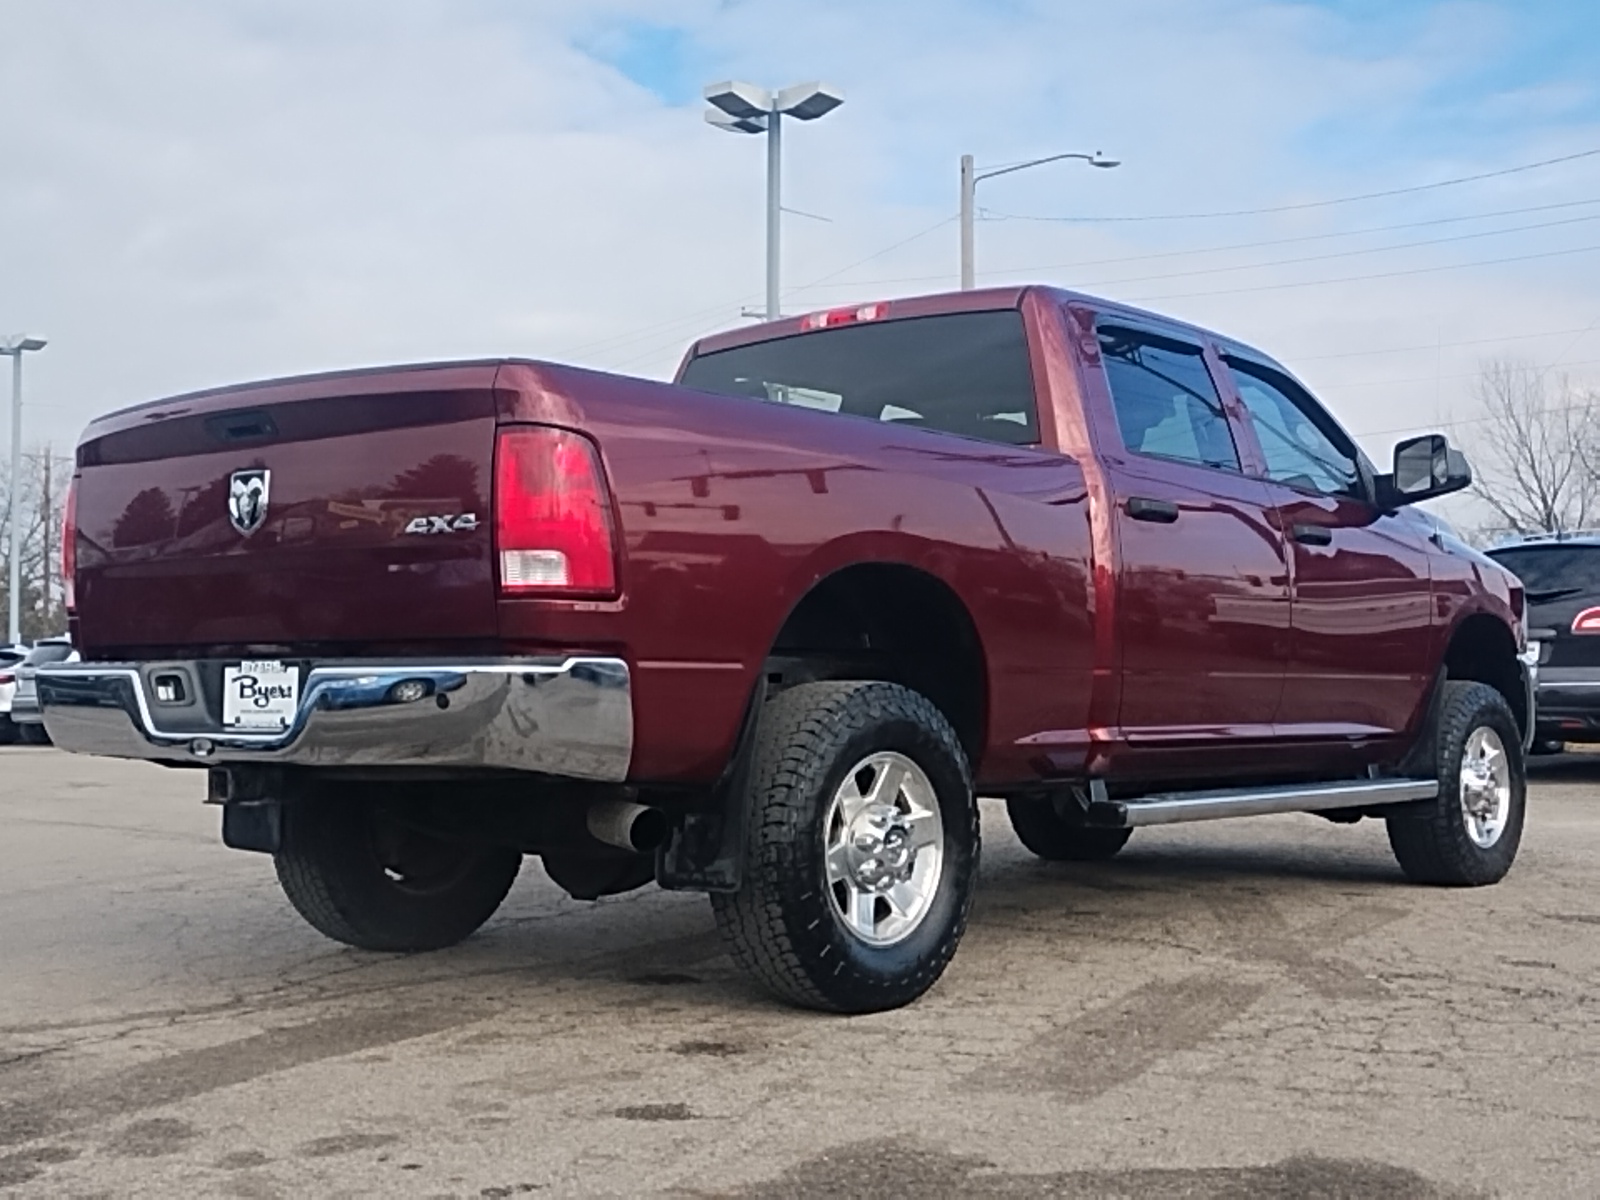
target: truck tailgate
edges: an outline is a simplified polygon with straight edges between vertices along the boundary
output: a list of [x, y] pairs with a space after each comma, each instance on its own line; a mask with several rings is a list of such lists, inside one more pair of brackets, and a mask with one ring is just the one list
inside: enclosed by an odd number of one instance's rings
[[494, 363], [312, 377], [187, 396], [111, 415], [91, 426], [79, 448], [76, 513], [78, 640], [88, 656], [155, 648], [310, 646], [353, 652], [389, 641], [464, 643], [496, 635], [496, 607], [489, 508], [495, 434]]

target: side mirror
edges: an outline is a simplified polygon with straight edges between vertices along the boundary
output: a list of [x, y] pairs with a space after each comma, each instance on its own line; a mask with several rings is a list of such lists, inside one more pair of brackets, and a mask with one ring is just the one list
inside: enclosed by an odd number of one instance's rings
[[1395, 447], [1393, 458], [1393, 474], [1382, 481], [1387, 506], [1397, 507], [1465, 489], [1472, 483], [1472, 473], [1464, 454], [1450, 446], [1444, 434], [1430, 434], [1406, 440]]

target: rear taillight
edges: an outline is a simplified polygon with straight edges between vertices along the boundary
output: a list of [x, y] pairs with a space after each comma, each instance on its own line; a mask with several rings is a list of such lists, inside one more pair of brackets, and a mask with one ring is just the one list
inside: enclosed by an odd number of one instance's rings
[[495, 531], [501, 590], [508, 593], [608, 596], [616, 593], [615, 549], [610, 499], [596, 448], [583, 436], [566, 430], [526, 426], [503, 429], [498, 437], [495, 465]]
[[14, 674], [2, 672], [0, 672], [0, 685], [10, 684], [14, 682], [15, 678]]
[[62, 569], [65, 607], [70, 611], [75, 609], [76, 534], [76, 506], [77, 480], [75, 476], [69, 484], [66, 498], [62, 537]]
[[1574, 617], [1571, 627], [1572, 634], [1600, 634], [1600, 607], [1591, 607], [1580, 612]]

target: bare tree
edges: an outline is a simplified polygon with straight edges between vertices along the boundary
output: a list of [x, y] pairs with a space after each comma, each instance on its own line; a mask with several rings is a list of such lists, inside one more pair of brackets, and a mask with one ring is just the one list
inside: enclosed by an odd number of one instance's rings
[[1474, 492], [1491, 507], [1508, 531], [1520, 534], [1570, 531], [1587, 527], [1591, 520], [1600, 519], [1600, 478], [1590, 465], [1600, 463], [1600, 400], [1593, 391], [1576, 388], [1565, 376], [1551, 383], [1549, 373], [1521, 360], [1495, 359], [1484, 364], [1475, 391], [1485, 415], [1470, 441], [1475, 475]]
[[65, 496], [72, 470], [72, 460], [43, 447], [22, 453], [22, 476], [16, 488], [11, 487], [8, 463], [0, 462], [0, 640], [5, 639], [4, 616], [8, 609], [10, 522], [18, 519], [21, 633], [26, 640], [65, 632], [66, 625], [64, 588], [59, 577]]

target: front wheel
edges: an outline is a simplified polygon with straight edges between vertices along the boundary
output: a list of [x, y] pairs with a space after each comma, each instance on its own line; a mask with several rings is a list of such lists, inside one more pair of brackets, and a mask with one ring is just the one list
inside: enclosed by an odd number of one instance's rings
[[742, 889], [711, 895], [716, 920], [736, 962], [776, 995], [805, 1007], [852, 1013], [879, 1011], [910, 1003], [934, 984], [955, 952], [969, 913], [979, 851], [978, 815], [965, 754], [947, 719], [925, 696], [885, 682], [826, 682], [798, 685], [769, 700], [761, 718], [752, 765]]
[[1526, 784], [1520, 737], [1514, 717], [1501, 694], [1485, 684], [1466, 681], [1446, 681], [1439, 714], [1436, 747], [1439, 794], [1435, 800], [1386, 818], [1390, 845], [1406, 876], [1416, 883], [1459, 886], [1478, 886], [1498, 882], [1512, 866], [1520, 843], [1525, 813]]
[[377, 951], [423, 951], [454, 945], [472, 934], [496, 912], [518, 874], [523, 855], [513, 848], [471, 845], [440, 839], [404, 824], [380, 806], [361, 798], [314, 794], [286, 808], [281, 847], [273, 858], [280, 883], [291, 904], [308, 923], [331, 939], [361, 949]]

